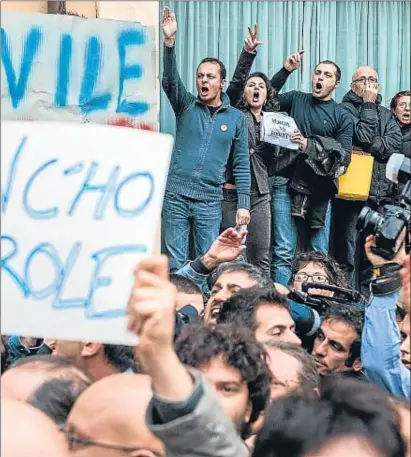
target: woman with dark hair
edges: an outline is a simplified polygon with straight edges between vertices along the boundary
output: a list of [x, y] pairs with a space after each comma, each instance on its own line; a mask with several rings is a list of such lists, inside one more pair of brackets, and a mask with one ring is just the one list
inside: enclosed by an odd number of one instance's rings
[[[399, 125], [402, 133], [402, 146], [401, 153], [405, 155], [406, 157], [411, 158], [411, 91], [407, 90], [405, 91], [401, 91], [396, 94], [391, 101], [390, 106], [391, 112]], [[398, 193], [401, 194], [405, 186], [404, 182], [398, 185]]]
[[[262, 270], [266, 276], [270, 277], [270, 260], [269, 256], [271, 237], [271, 189], [268, 182], [269, 172], [272, 162], [275, 158], [276, 146], [260, 141], [260, 125], [262, 118], [262, 112], [268, 112], [279, 111], [279, 103], [277, 91], [281, 89], [290, 74], [297, 67], [289, 69], [283, 68], [276, 74], [271, 82], [265, 74], [260, 72], [249, 74], [256, 55], [256, 49], [261, 43], [257, 37], [258, 30], [256, 25], [254, 31], [249, 27], [249, 35], [245, 41], [245, 46], [240, 56], [235, 72], [227, 90], [231, 105], [242, 111], [246, 116], [248, 123], [250, 161], [251, 169], [251, 216], [246, 243], [247, 247], [246, 255], [248, 261]], [[237, 198], [236, 189], [231, 171], [232, 163], [228, 163], [228, 178], [223, 190], [224, 199], [222, 209], [222, 230], [236, 225]], [[287, 62], [295, 56], [288, 56]]]
[[393, 115], [397, 121], [401, 129], [403, 136], [402, 153], [407, 157], [411, 157], [411, 91], [407, 90], [408, 91], [402, 91], [396, 94], [391, 101], [390, 108]]

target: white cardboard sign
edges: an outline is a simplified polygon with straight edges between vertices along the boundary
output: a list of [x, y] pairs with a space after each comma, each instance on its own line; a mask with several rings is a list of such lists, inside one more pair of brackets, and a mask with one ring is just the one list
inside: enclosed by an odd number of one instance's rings
[[296, 124], [293, 118], [283, 113], [275, 112], [264, 112], [263, 115], [261, 133], [261, 140], [265, 142], [289, 149], [296, 150], [298, 149], [299, 145], [291, 141], [291, 136], [297, 128]]
[[2, 12], [1, 25], [1, 107], [3, 120], [33, 120], [90, 123], [100, 123], [120, 126], [124, 125], [154, 130], [158, 128], [155, 56], [155, 28], [134, 22], [74, 17], [66, 15], [55, 15], [15, 12]]
[[126, 330], [126, 307], [133, 280], [133, 270], [141, 258], [153, 252], [173, 142], [172, 136], [138, 130], [92, 124], [87, 125], [39, 122], [24, 122], [4, 121], [1, 126], [1, 315], [1, 333], [8, 334], [74, 340], [87, 340], [131, 345], [137, 340]]

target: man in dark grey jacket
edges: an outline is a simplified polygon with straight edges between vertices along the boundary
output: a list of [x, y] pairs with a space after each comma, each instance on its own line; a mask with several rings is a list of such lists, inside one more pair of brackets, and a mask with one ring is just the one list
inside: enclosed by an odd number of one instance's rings
[[[354, 73], [351, 85], [351, 89], [343, 98], [342, 105], [352, 117], [354, 124], [353, 146], [361, 149], [374, 157], [374, 166], [370, 193], [368, 202], [347, 201], [336, 199], [333, 206], [335, 231], [334, 236], [336, 243], [334, 255], [337, 261], [346, 268], [348, 277], [352, 284], [354, 280], [354, 273], [357, 231], [356, 226], [359, 214], [364, 206], [368, 205], [377, 210], [395, 197], [393, 185], [385, 176], [388, 159], [394, 153], [400, 152], [402, 137], [400, 128], [389, 110], [381, 105], [381, 95], [379, 95], [379, 81], [377, 71], [371, 67], [365, 66], [358, 68]], [[367, 292], [366, 281], [364, 277], [365, 284], [363, 292]]]

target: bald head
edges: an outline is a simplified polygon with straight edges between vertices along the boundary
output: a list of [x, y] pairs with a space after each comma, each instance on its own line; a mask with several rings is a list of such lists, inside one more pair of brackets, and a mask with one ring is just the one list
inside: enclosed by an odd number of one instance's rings
[[69, 381], [73, 386], [74, 390], [82, 391], [90, 382], [87, 376], [72, 363], [70, 359], [63, 357], [56, 357], [45, 355], [43, 356], [33, 356], [20, 361], [15, 364], [1, 376], [1, 397], [17, 400], [26, 402], [44, 383], [52, 379], [60, 379]]
[[373, 67], [369, 66], [362, 66], [357, 68], [353, 75], [352, 80], [353, 81], [357, 80], [358, 78], [365, 77], [372, 77], [378, 80], [378, 74], [376, 70]]
[[[152, 397], [151, 382], [149, 376], [141, 375], [118, 374], [107, 377], [95, 383], [90, 387], [79, 397], [70, 414], [67, 423], [67, 429], [74, 437], [85, 438], [100, 443], [123, 447], [140, 448], [154, 452], [154, 455], [164, 455], [164, 446], [148, 429], [145, 422], [145, 418], [147, 407]], [[97, 446], [92, 446], [82, 450], [82, 457], [96, 457], [100, 455], [102, 449]]]
[[43, 457], [47, 456], [60, 457], [68, 457], [67, 445], [64, 437], [50, 419], [42, 413], [31, 406], [22, 402], [6, 399], [2, 399], [1, 404], [1, 457]]
[[379, 87], [379, 80], [378, 75], [376, 71], [373, 67], [367, 66], [360, 66], [354, 73], [352, 79], [351, 87], [352, 91], [358, 95], [359, 97], [364, 99], [366, 90], [372, 88], [377, 95]]

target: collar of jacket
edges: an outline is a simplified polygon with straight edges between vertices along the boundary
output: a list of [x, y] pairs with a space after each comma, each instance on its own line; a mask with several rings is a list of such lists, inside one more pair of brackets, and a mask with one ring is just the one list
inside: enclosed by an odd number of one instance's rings
[[[221, 94], [222, 104], [218, 110], [218, 111], [227, 109], [227, 108], [231, 106], [229, 98], [225, 92], [222, 92]], [[196, 103], [197, 103], [206, 107], [208, 106], [201, 100], [199, 96], [197, 96]]]
[[[364, 103], [363, 99], [356, 94], [356, 93], [351, 90], [345, 94], [343, 98], [342, 102], [347, 102], [356, 105], [361, 105]], [[382, 98], [381, 94], [378, 94], [377, 97], [375, 104], [379, 105], [381, 104]]]

